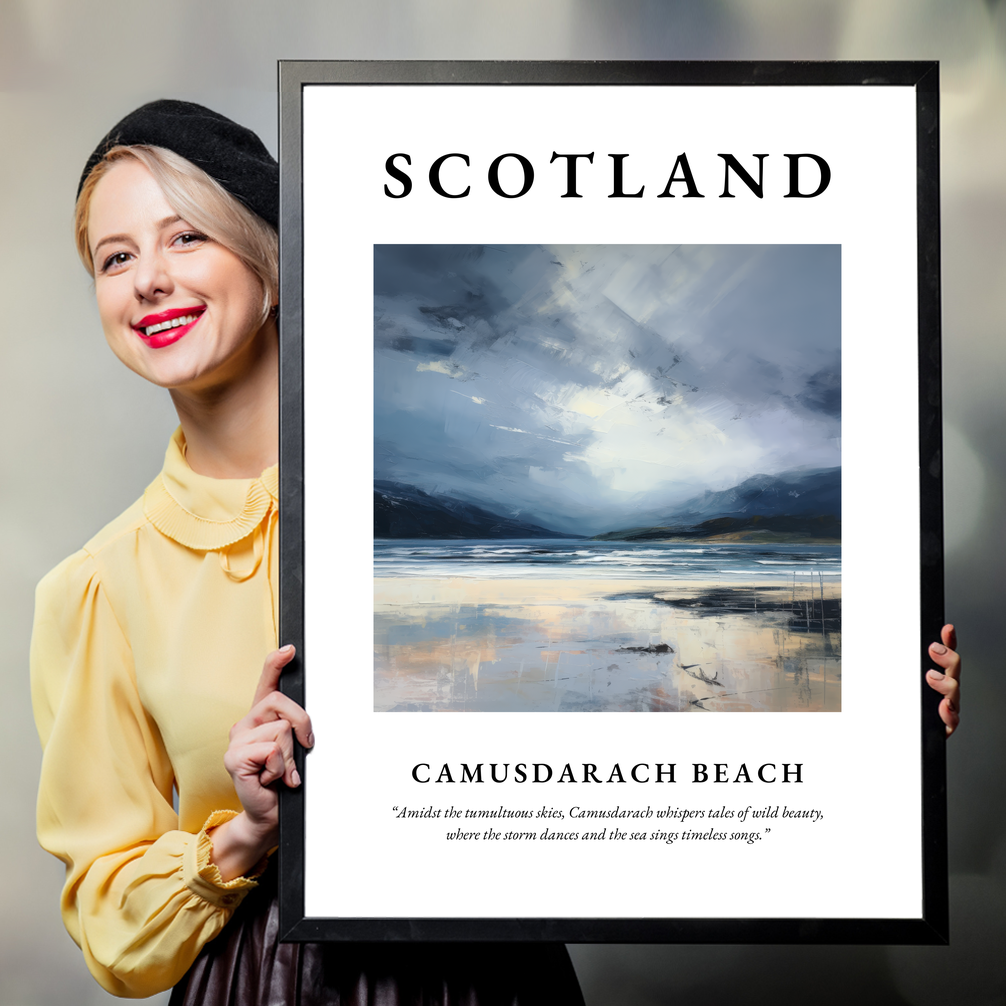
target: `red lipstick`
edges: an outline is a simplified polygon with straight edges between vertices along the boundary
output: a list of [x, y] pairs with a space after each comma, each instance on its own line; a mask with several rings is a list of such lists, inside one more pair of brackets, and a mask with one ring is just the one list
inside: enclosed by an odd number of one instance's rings
[[[204, 305], [171, 309], [146, 316], [132, 325], [134, 332], [151, 348], [161, 348], [178, 341], [192, 329], [206, 309]], [[177, 323], [182, 319], [190, 319], [182, 324]]]

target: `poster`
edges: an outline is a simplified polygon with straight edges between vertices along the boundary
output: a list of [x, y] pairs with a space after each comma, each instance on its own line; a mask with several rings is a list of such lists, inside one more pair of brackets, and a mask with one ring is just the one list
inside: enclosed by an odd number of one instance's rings
[[300, 640], [302, 690], [321, 742], [306, 760], [304, 793], [283, 795], [283, 910], [293, 938], [602, 939], [931, 941], [941, 939], [940, 755], [925, 747], [920, 655], [939, 620], [938, 478], [919, 470], [932, 444], [932, 408], [918, 392], [939, 370], [927, 348], [938, 335], [938, 267], [926, 253], [936, 212], [932, 83], [916, 65], [286, 64], [281, 73], [283, 200], [284, 637]]

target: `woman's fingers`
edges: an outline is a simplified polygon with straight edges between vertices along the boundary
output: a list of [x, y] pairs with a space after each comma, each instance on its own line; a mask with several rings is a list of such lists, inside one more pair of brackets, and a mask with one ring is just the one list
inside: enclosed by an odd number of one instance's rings
[[273, 743], [264, 763], [259, 778], [261, 785], [266, 786], [284, 777], [287, 767], [287, 761], [280, 745]]
[[938, 643], [932, 643], [929, 649], [930, 658], [941, 668], [943, 672], [955, 680], [959, 679], [960, 669], [960, 656], [954, 651]]
[[927, 680], [931, 687], [938, 691], [943, 692], [943, 685], [948, 684], [952, 686], [951, 694], [946, 694], [940, 703], [938, 709], [940, 717], [944, 724], [948, 738], [956, 729], [960, 720], [959, 708], [957, 704], [957, 683], [951, 679], [944, 676], [936, 679], [937, 671], [928, 671]]
[[288, 722], [293, 728], [301, 744], [305, 747], [314, 747], [311, 719], [303, 708], [283, 693], [275, 691], [268, 694], [258, 703], [231, 729], [231, 737], [265, 723], [281, 720]]
[[943, 625], [941, 632], [941, 639], [943, 644], [952, 650], [957, 650], [957, 639], [955, 626], [951, 624]]
[[302, 745], [309, 748], [314, 746], [314, 739], [310, 717], [303, 708], [283, 693], [276, 691], [268, 695], [250, 714], [260, 722], [265, 722], [272, 719], [283, 719], [290, 723]]
[[253, 708], [268, 694], [277, 690], [280, 677], [283, 669], [295, 656], [296, 651], [294, 645], [287, 645], [270, 653], [265, 659], [262, 671], [252, 704]]
[[297, 652], [291, 644], [268, 654], [266, 659], [249, 714], [236, 724], [234, 730], [246, 729], [272, 719], [280, 718], [287, 719], [293, 726], [299, 741], [305, 747], [313, 747], [314, 739], [310, 718], [301, 706], [278, 690], [278, 683], [283, 670]]
[[236, 783], [257, 781], [258, 786], [267, 786], [283, 776], [286, 765], [281, 745], [273, 740], [263, 740], [233, 746], [226, 752], [224, 761], [225, 766]]
[[[929, 649], [929, 654], [931, 658], [943, 671], [947, 675], [955, 680], [959, 679], [961, 663], [960, 655], [948, 643], [931, 643]], [[946, 626], [943, 631], [944, 638], [951, 639], [955, 642], [952, 626]]]
[[942, 670], [930, 669], [926, 674], [927, 683], [936, 691], [944, 696], [939, 706], [939, 714], [945, 725], [947, 737], [951, 735], [959, 724], [960, 702], [960, 686], [959, 679], [961, 667], [961, 656], [956, 652], [957, 640], [954, 625], [944, 625], [941, 634], [942, 642], [930, 644], [929, 656]]
[[[234, 750], [239, 758], [245, 757], [245, 752], [254, 751], [259, 769], [257, 773], [261, 785], [267, 785], [281, 778], [290, 788], [296, 788], [301, 782], [294, 758], [291, 725], [284, 719], [275, 719], [258, 725], [233, 736], [230, 750]], [[273, 748], [278, 754], [278, 761], [272, 755]]]
[[954, 678], [939, 671], [931, 669], [927, 673], [927, 680], [931, 687], [945, 697], [954, 711], [958, 711], [959, 682]]
[[230, 730], [230, 742], [225, 758], [225, 766], [232, 777], [243, 807], [254, 816], [267, 818], [275, 814], [275, 794], [266, 790], [279, 779], [292, 788], [300, 787], [301, 781], [294, 757], [294, 734], [305, 747], [312, 747], [314, 742], [310, 718], [301, 706], [278, 690], [278, 683], [283, 669], [295, 655], [294, 646], [286, 646], [269, 654], [265, 660], [251, 710]]
[[[302, 707], [277, 690], [281, 674], [295, 654], [294, 646], [288, 646], [271, 652], [265, 660], [251, 710], [230, 730], [230, 742], [223, 762], [231, 777], [245, 815], [234, 820], [247, 820], [260, 833], [268, 836], [268, 845], [273, 845], [278, 826], [278, 794], [273, 784], [281, 780], [289, 787], [300, 787], [301, 780], [295, 764], [293, 739], [295, 732], [304, 746], [313, 746], [310, 719]], [[222, 825], [218, 832], [227, 830]]]

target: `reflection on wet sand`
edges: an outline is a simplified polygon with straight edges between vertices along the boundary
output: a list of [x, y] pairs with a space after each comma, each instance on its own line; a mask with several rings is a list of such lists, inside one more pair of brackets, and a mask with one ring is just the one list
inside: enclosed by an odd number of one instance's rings
[[841, 707], [841, 584], [809, 577], [796, 584], [711, 586], [700, 583], [634, 583], [627, 593], [625, 581], [430, 579], [388, 577], [375, 579], [375, 709], [381, 711], [838, 711]]

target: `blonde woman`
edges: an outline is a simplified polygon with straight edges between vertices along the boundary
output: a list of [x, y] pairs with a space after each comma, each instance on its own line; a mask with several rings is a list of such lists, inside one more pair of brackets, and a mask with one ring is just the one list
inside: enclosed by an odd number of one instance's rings
[[294, 743], [313, 746], [310, 717], [276, 687], [293, 650], [277, 646], [278, 510], [277, 165], [256, 135], [224, 117], [189, 102], [159, 100], [130, 113], [104, 138], [84, 168], [76, 208], [76, 247], [93, 280], [104, 334], [115, 355], [136, 374], [168, 390], [181, 422], [168, 447], [163, 470], [137, 502], [48, 575], [38, 588], [32, 650], [32, 696], [44, 753], [38, 808], [38, 838], [67, 868], [61, 903], [64, 921], [98, 983], [117, 996], [143, 997], [173, 987], [172, 1004], [274, 1003], [491, 1004], [583, 1004], [574, 972], [562, 945], [278, 945], [272, 852], [277, 842], [277, 787], [301, 785], [293, 760]]

